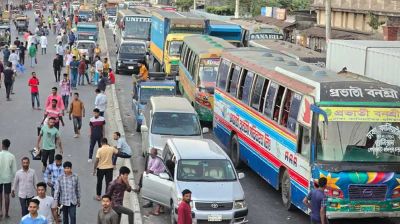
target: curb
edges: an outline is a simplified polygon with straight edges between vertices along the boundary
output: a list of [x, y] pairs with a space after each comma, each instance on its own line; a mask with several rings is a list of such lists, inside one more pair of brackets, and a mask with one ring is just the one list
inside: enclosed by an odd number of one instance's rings
[[[119, 106], [118, 98], [117, 97], [115, 84], [112, 84], [111, 86], [110, 84], [113, 103], [113, 114], [115, 119], [115, 123], [117, 127], [118, 132], [120, 132], [121, 136], [125, 137], [125, 134], [122, 122], [121, 114]], [[134, 213], [134, 223], [137, 224], [143, 224], [139, 201], [138, 197], [136, 193], [130, 193], [128, 198], [130, 199], [129, 204], [133, 205], [132, 206], [132, 209]], [[131, 185], [131, 186], [135, 186], [135, 182], [134, 177], [132, 170], [131, 160], [129, 159], [124, 159], [124, 165], [129, 168], [131, 172], [129, 176], [129, 181]], [[105, 43], [104, 45], [107, 58], [110, 60], [110, 58], [107, 44], [105, 32], [103, 28], [100, 28], [102, 34], [104, 38]], [[123, 223], [122, 219], [120, 223]]]

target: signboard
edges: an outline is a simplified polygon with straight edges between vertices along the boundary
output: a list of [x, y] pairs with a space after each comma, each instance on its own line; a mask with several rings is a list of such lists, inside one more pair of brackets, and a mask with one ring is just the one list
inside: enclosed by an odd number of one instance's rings
[[321, 107], [327, 113], [328, 117], [328, 121], [334, 121], [355, 122], [400, 122], [400, 108], [371, 108], [349, 107]]
[[286, 9], [282, 8], [277, 8], [276, 11], [275, 18], [279, 20], [286, 20]]
[[176, 87], [172, 86], [141, 86], [142, 89], [173, 89]]
[[151, 18], [147, 17], [141, 17], [127, 16], [125, 19], [126, 22], [144, 22], [151, 23]]
[[254, 33], [250, 35], [250, 40], [269, 39], [276, 39], [283, 40], [283, 35], [278, 33]]
[[400, 87], [394, 86], [387, 84], [381, 83], [377, 83], [359, 82], [354, 81], [350, 82], [346, 82], [324, 83], [321, 84], [321, 101], [336, 101], [349, 102], [400, 102]]
[[209, 66], [219, 66], [220, 60], [221, 59], [218, 58], [214, 59], [203, 59], [201, 60], [201, 64]]

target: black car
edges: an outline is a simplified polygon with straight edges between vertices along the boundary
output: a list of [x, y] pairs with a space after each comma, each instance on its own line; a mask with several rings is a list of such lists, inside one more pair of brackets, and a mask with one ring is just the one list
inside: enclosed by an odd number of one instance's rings
[[147, 55], [147, 50], [146, 43], [145, 41], [129, 40], [127, 41], [122, 41], [118, 49], [117, 54], [117, 59], [115, 69], [116, 67], [116, 73], [120, 74], [127, 73], [131, 75], [132, 74], [138, 74], [139, 72], [137, 64], [141, 61], [145, 63]]

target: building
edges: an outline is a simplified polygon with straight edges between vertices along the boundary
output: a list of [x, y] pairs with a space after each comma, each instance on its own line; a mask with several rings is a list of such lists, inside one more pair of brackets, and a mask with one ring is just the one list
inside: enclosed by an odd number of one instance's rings
[[[331, 0], [331, 9], [332, 39], [375, 39], [396, 40], [398, 27], [400, 26], [400, 0]], [[299, 41], [312, 49], [325, 52], [326, 48], [325, 43], [325, 4], [326, 0], [313, 0], [311, 7], [316, 11], [317, 17], [317, 22], [316, 26], [305, 30], [300, 34], [304, 35], [299, 37]], [[374, 28], [370, 25], [371, 21], [378, 25]], [[301, 38], [306, 38], [305, 40]]]

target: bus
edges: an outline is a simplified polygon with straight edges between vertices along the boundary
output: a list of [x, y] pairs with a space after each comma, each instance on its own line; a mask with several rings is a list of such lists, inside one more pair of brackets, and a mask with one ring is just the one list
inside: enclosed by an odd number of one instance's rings
[[235, 48], [232, 44], [220, 38], [206, 35], [190, 35], [185, 37], [184, 36], [179, 65], [179, 78], [180, 76], [179, 88], [182, 95], [188, 99], [197, 112], [201, 121], [212, 122], [213, 118], [213, 113], [212, 109], [213, 101], [213, 94], [216, 81], [216, 77], [220, 60], [220, 56], [223, 49]]
[[301, 201], [312, 190], [320, 177], [327, 177], [327, 187], [325, 192], [327, 196], [326, 209], [328, 219], [345, 218], [390, 217], [400, 217], [400, 87], [387, 84], [347, 72], [333, 73], [322, 68], [293, 59], [275, 51], [257, 48], [240, 48], [222, 52], [214, 98], [214, 133], [223, 145], [227, 147], [228, 153], [236, 167], [246, 164], [277, 190], [281, 190], [283, 207], [289, 210], [296, 207], [308, 213], [308, 209]]
[[151, 15], [147, 12], [137, 9], [128, 9], [126, 10], [118, 10], [116, 24], [116, 40], [119, 41], [130, 39], [149, 41], [150, 39]]

